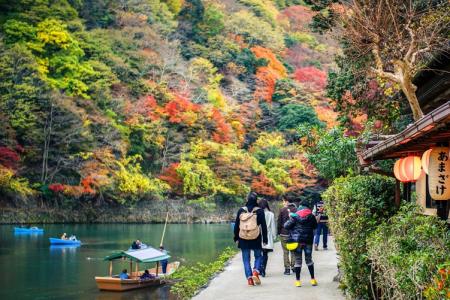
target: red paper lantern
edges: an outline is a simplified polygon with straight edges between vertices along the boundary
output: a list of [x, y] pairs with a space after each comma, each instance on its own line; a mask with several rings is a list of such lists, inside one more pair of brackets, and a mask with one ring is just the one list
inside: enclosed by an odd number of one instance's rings
[[401, 170], [401, 164], [404, 159], [405, 158], [401, 158], [395, 162], [394, 167], [394, 174], [397, 179], [402, 182], [407, 182], [408, 180], [402, 173], [400, 170]]
[[422, 167], [421, 158], [418, 156], [409, 156], [405, 158], [404, 158], [400, 164], [400, 171], [401, 175], [407, 179], [407, 182], [415, 182], [420, 176], [422, 171]]
[[433, 149], [428, 149], [430, 150], [425, 151], [422, 156], [421, 163], [422, 161], [422, 169], [426, 172], [424, 173], [429, 174], [429, 164], [430, 154], [432, 150]]

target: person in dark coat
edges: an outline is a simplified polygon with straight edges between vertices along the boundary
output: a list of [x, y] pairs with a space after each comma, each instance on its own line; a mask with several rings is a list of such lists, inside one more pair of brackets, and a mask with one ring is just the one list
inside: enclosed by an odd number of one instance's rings
[[[240, 208], [237, 213], [234, 229], [234, 240], [241, 250], [244, 267], [245, 275], [249, 285], [261, 284], [259, 276], [261, 272], [262, 256], [262, 245], [268, 243], [267, 228], [264, 211], [258, 207], [257, 200], [257, 194], [253, 192], [250, 192], [247, 197], [247, 201], [245, 207]], [[260, 228], [260, 232], [257, 238], [249, 240], [243, 239], [239, 236], [240, 228], [240, 218], [241, 214], [247, 212], [255, 212], [257, 224]], [[251, 267], [251, 260], [250, 256], [252, 249], [255, 257], [255, 261], [253, 271]]]
[[294, 252], [295, 258], [295, 263], [294, 267], [296, 278], [295, 286], [300, 287], [301, 285], [300, 277], [303, 252], [305, 253], [305, 261], [311, 276], [311, 283], [313, 286], [318, 285], [314, 275], [314, 264], [312, 258], [314, 231], [317, 227], [317, 222], [315, 217], [312, 213], [311, 209], [303, 205], [300, 205], [296, 213], [290, 213], [290, 218], [284, 225], [285, 229], [289, 230], [289, 242], [297, 242], [298, 246]]
[[296, 212], [297, 208], [295, 204], [291, 202], [285, 197], [283, 197], [283, 208], [280, 209], [279, 214], [277, 220], [277, 234], [279, 235], [282, 249], [283, 249], [283, 254], [284, 266], [285, 270], [284, 275], [290, 275], [291, 268], [294, 273], [294, 253], [286, 248], [286, 243], [288, 239], [289, 235], [289, 231], [283, 227], [285, 223], [289, 220], [289, 213]]
[[324, 203], [321, 197], [320, 196], [320, 200], [314, 205], [313, 213], [316, 217], [317, 223], [318, 221], [318, 226], [315, 235], [314, 242], [314, 246], [315, 246], [314, 250], [318, 251], [319, 244], [321, 233], [323, 233], [323, 249], [327, 251], [327, 241], [329, 229], [328, 226], [328, 216], [327, 216]]

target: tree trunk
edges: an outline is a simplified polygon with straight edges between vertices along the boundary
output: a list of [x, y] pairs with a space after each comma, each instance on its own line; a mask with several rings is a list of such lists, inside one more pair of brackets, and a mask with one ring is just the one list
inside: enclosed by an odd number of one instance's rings
[[423, 113], [420, 106], [416, 93], [417, 88], [412, 81], [413, 79], [410, 74], [411, 73], [406, 63], [402, 63], [400, 67], [398, 64], [398, 68], [396, 72], [400, 79], [401, 78], [400, 82], [400, 86], [408, 101], [410, 105], [413, 115], [414, 120], [416, 121], [423, 117]]

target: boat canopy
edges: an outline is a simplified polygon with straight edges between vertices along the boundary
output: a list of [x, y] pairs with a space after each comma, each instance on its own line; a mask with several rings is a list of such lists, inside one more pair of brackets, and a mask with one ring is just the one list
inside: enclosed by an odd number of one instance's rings
[[168, 254], [151, 247], [147, 247], [146, 249], [121, 251], [116, 252], [104, 258], [104, 260], [109, 261], [124, 258], [128, 258], [133, 261], [144, 263], [156, 262], [164, 260], [170, 258]]

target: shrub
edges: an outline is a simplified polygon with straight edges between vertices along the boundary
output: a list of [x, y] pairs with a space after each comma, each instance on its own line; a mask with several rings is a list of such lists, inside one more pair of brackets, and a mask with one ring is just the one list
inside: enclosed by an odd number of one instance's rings
[[396, 215], [387, 222], [378, 227], [368, 240], [368, 257], [371, 261], [376, 289], [381, 299], [421, 299], [425, 288], [433, 283], [433, 275], [438, 272], [438, 265], [446, 262], [449, 263], [450, 239], [445, 223], [434, 217], [426, 216], [421, 214], [421, 210], [416, 204], [405, 204]]
[[336, 179], [323, 195], [330, 220], [330, 225], [335, 237], [335, 243], [340, 255], [339, 268], [344, 273], [340, 285], [351, 298], [370, 299], [370, 263], [367, 257], [367, 248], [366, 239], [377, 227], [384, 220], [388, 219], [396, 211], [393, 203], [394, 197], [394, 179], [379, 175], [363, 176], [359, 176], [340, 178]]
[[171, 288], [171, 292], [178, 296], [181, 299], [191, 299], [196, 294], [198, 290], [206, 285], [217, 272], [223, 271], [225, 264], [237, 253], [236, 249], [228, 247], [222, 253], [217, 260], [208, 264], [198, 263], [191, 267], [186, 267], [182, 266], [173, 276], [174, 279], [182, 279], [178, 282]]

